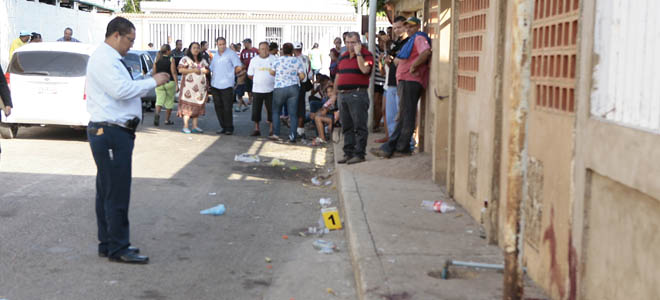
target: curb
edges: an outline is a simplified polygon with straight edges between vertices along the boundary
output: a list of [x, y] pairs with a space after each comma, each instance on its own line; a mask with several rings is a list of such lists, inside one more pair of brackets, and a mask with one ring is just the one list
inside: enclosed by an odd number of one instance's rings
[[352, 172], [341, 167], [336, 162], [336, 154], [342, 149], [336, 144], [335, 144], [333, 153], [335, 157], [335, 170], [337, 170], [337, 188], [339, 195], [340, 209], [344, 217], [347, 245], [353, 268], [357, 291], [358, 299], [363, 300], [371, 300], [382, 299], [378, 294], [385, 294], [389, 293], [388, 285], [383, 266], [378, 255], [369, 226], [355, 177]]

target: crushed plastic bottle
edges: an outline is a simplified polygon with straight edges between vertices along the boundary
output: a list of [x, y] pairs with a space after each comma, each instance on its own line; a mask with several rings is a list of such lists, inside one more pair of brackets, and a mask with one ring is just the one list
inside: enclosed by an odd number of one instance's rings
[[225, 213], [226, 209], [224, 205], [225, 204], [221, 204], [214, 207], [213, 207], [200, 211], [200, 214], [205, 215], [212, 215], [217, 216], [222, 215]]
[[335, 252], [337, 249], [336, 243], [329, 241], [322, 240], [318, 239], [320, 240], [315, 240], [312, 244], [313, 248], [320, 251], [318, 252], [320, 253], [327, 254], [331, 254]]
[[455, 207], [446, 203], [442, 201], [434, 201], [424, 200], [421, 205], [421, 207], [427, 210], [431, 211], [435, 211], [441, 213], [446, 213], [450, 212], [455, 211]]
[[319, 200], [319, 204], [324, 208], [328, 207], [333, 204], [331, 198], [322, 198]]
[[315, 186], [320, 186], [321, 184], [320, 180], [319, 180], [318, 176], [316, 176], [312, 178], [311, 181]]

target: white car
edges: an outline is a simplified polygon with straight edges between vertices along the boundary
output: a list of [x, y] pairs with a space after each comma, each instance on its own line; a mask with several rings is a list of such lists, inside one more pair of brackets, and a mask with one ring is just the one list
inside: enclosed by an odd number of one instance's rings
[[37, 43], [25, 45], [15, 51], [7, 69], [5, 76], [10, 87], [12, 97], [13, 107], [9, 118], [2, 114], [0, 132], [4, 138], [14, 138], [17, 134], [19, 126], [63, 126], [75, 128], [83, 128], [87, 126], [90, 116], [87, 110], [87, 98], [85, 90], [87, 61], [97, 46], [79, 43], [51, 42], [53, 43]]

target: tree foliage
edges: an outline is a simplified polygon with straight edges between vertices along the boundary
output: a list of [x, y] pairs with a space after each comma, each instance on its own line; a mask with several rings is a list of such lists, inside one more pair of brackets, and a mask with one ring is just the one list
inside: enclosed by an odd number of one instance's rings
[[[354, 7], [356, 12], [358, 11], [358, 3], [362, 4], [364, 8], [368, 7], [370, 1], [368, 0], [347, 0], [351, 2]], [[388, 0], [378, 0], [377, 3], [377, 11], [378, 15], [384, 15], [385, 13], [385, 4]]]
[[[122, 12], [129, 13], [141, 13], [140, 2], [141, 4], [142, 0], [126, 0], [126, 1], [123, 8], [122, 7]], [[159, 1], [163, 2], [166, 1], [170, 1], [168, 0], [149, 0], [152, 1]]]

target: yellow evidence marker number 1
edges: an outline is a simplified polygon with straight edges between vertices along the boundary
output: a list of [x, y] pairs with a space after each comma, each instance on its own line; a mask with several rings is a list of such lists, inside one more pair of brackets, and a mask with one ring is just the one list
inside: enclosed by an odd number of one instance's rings
[[340, 229], [342, 228], [342, 224], [336, 207], [331, 207], [327, 208], [324, 208], [321, 210], [324, 221], [326, 227], [331, 230]]

